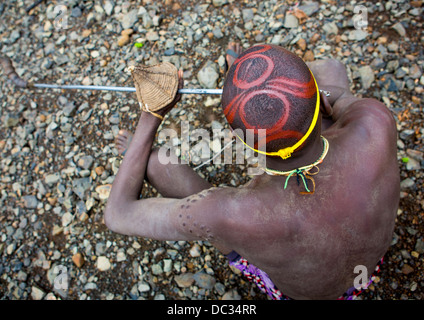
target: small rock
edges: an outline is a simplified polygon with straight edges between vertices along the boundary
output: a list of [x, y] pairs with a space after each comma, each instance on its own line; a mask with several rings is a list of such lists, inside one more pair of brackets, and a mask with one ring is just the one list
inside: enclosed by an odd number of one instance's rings
[[303, 11], [307, 16], [311, 16], [312, 15], [319, 10], [319, 2], [311, 1], [313, 2], [306, 2], [306, 3], [299, 6], [299, 9]]
[[218, 281], [215, 285], [215, 289], [220, 296], [221, 294], [221, 296], [225, 294], [225, 285], [219, 282]]
[[411, 129], [404, 129], [406, 130], [402, 130], [399, 134], [399, 137], [404, 141], [412, 140], [414, 138], [415, 134], [415, 130]]
[[96, 290], [98, 288], [96, 283], [92, 282], [88, 282], [90, 283], [85, 284], [83, 289], [86, 291], [87, 290]]
[[72, 221], [74, 217], [70, 212], [66, 212], [62, 217], [62, 226], [65, 227], [69, 225]]
[[408, 162], [406, 164], [406, 168], [408, 171], [419, 170], [421, 169], [421, 163], [416, 160], [412, 158], [409, 158]]
[[87, 76], [82, 80], [82, 84], [86, 86], [92, 85], [92, 79], [88, 76]]
[[216, 88], [219, 75], [217, 71], [217, 66], [216, 64], [209, 60], [203, 67], [199, 72], [197, 76], [199, 82], [202, 87], [207, 88]]
[[151, 42], [154, 42], [159, 40], [160, 38], [158, 32], [154, 31], [150, 31], [146, 33], [146, 39]]
[[314, 60], [314, 55], [313, 51], [309, 50], [307, 51], [306, 51], [303, 57], [303, 60], [307, 62], [315, 61]]
[[212, 32], [213, 32], [214, 37], [218, 39], [220, 39], [224, 37], [224, 33], [223, 35], [221, 28], [217, 27], [215, 27]]
[[254, 13], [252, 9], [248, 8], [242, 10], [242, 15], [244, 22], [247, 22], [253, 20], [254, 16]]
[[6, 249], [7, 256], [8, 255], [10, 255], [15, 251], [16, 247], [16, 243], [11, 243], [13, 244], [8, 245]]
[[313, 35], [312, 36], [310, 40], [311, 43], [316, 43], [321, 37], [322, 36], [318, 33], [316, 33]]
[[99, 166], [94, 169], [97, 175], [100, 176], [102, 175], [105, 170], [106, 169], [102, 166]]
[[155, 275], [159, 275], [163, 273], [163, 271], [162, 267], [158, 264], [153, 264], [151, 268], [153, 274]]
[[77, 254], [73, 255], [72, 260], [75, 265], [79, 268], [81, 268], [83, 266], [84, 262], [85, 262], [84, 257], [81, 253], [75, 253]]
[[96, 242], [95, 251], [97, 256], [99, 256], [104, 255], [104, 254], [106, 251], [106, 244], [102, 242], [98, 242], [97, 244]]
[[126, 260], [127, 259], [125, 253], [123, 251], [119, 251], [116, 256], [117, 262], [121, 262]]
[[78, 7], [74, 7], [73, 9], [72, 7], [71, 15], [72, 17], [79, 18], [82, 14], [82, 10]]
[[400, 68], [398, 69], [397, 69], [395, 73], [395, 77], [399, 79], [405, 77], [406, 73], [407, 75], [407, 70], [406, 72], [405, 68]]
[[172, 268], [172, 260], [170, 259], [164, 259], [163, 262], [164, 260], [164, 265], [163, 270], [165, 273], [170, 272], [171, 272]]
[[195, 273], [193, 277], [199, 287], [206, 289], [212, 289], [214, 286], [216, 282], [216, 279], [212, 276], [202, 271]]
[[91, 179], [87, 177], [86, 178], [82, 178], [73, 180], [72, 183], [73, 187], [72, 190], [81, 200], [85, 200], [85, 192], [92, 186]]
[[31, 291], [31, 295], [32, 299], [37, 300], [42, 300], [46, 294], [44, 291], [39, 288], [35, 286], [32, 286]]
[[405, 37], [406, 35], [406, 31], [403, 25], [401, 25], [403, 24], [399, 22], [395, 24], [391, 27], [396, 30], [398, 34], [402, 37]]
[[416, 79], [420, 78], [422, 74], [422, 70], [421, 69], [418, 65], [414, 64], [414, 66], [413, 64], [409, 70], [409, 75], [412, 79]]
[[90, 169], [94, 161], [94, 158], [91, 156], [82, 156], [78, 161], [78, 166], [84, 169]]
[[110, 269], [111, 267], [111, 265], [109, 259], [105, 256], [99, 256], [97, 259], [97, 268], [101, 271], [106, 271]]
[[202, 250], [198, 244], [194, 244], [192, 248], [191, 248], [189, 252], [192, 257], [199, 257], [201, 255], [202, 251]]
[[409, 149], [409, 147], [406, 151], [407, 155], [412, 158], [418, 161], [424, 161], [424, 152], [419, 151], [414, 149]]
[[139, 10], [135, 9], [122, 16], [121, 21], [121, 25], [124, 30], [132, 28], [138, 20], [138, 11]]
[[407, 264], [405, 264], [402, 268], [402, 270], [401, 270], [403, 274], [407, 275], [414, 271], [414, 269], [410, 266]]
[[11, 114], [7, 114], [5, 118], [5, 126], [6, 128], [10, 128], [16, 126], [19, 122], [20, 120], [18, 115]]
[[228, 4], [228, 0], [213, 0], [212, 3], [215, 7], [220, 7], [226, 4]]
[[171, 56], [175, 54], [175, 52], [176, 52], [174, 47], [170, 48], [164, 51], [164, 55], [167, 56]]
[[419, 239], [418, 239], [415, 245], [415, 251], [419, 253], [420, 254], [424, 254], [424, 242], [421, 238]]
[[130, 37], [127, 35], [122, 35], [118, 41], [118, 46], [122, 47], [123, 46], [124, 46], [130, 42]]
[[297, 28], [299, 26], [299, 22], [297, 18], [293, 15], [289, 14], [287, 14], [284, 21], [284, 27], [289, 29], [293, 28]]
[[140, 283], [137, 288], [139, 289], [137, 290], [141, 293], [150, 291], [150, 286], [146, 283], [142, 282], [144, 283]]
[[33, 209], [37, 208], [38, 202], [37, 198], [33, 195], [27, 195], [29, 196], [24, 196], [23, 199], [25, 207], [29, 209]]
[[113, 1], [110, 1], [106, 0], [104, 3], [103, 10], [104, 8], [105, 13], [109, 16], [111, 16], [113, 12], [115, 5]]
[[405, 178], [407, 179], [402, 180], [400, 184], [401, 191], [402, 190], [404, 190], [412, 188], [415, 186], [415, 182], [410, 178]]
[[184, 274], [174, 276], [174, 279], [179, 287], [183, 288], [187, 288], [191, 286], [195, 280], [194, 279], [194, 274], [192, 273], [182, 273]]
[[349, 34], [348, 39], [354, 41], [361, 41], [367, 38], [368, 34], [366, 31], [358, 29], [359, 30], [352, 30]]
[[68, 117], [69, 117], [73, 116], [76, 110], [76, 107], [74, 103], [67, 103], [64, 109], [63, 110], [63, 114]]
[[236, 289], [234, 289], [227, 292], [223, 295], [222, 300], [241, 300], [241, 297], [238, 293]]
[[305, 51], [307, 46], [306, 40], [302, 38], [300, 38], [297, 42], [297, 44], [302, 51]]
[[21, 36], [20, 31], [16, 29], [15, 29], [10, 33], [9, 42], [12, 44], [16, 42]]
[[330, 22], [325, 24], [324, 24], [322, 28], [326, 34], [328, 36], [333, 35], [337, 35], [339, 30], [335, 22]]
[[369, 66], [365, 66], [358, 69], [359, 72], [362, 86], [365, 90], [370, 88], [375, 79], [374, 73], [371, 67]]
[[99, 198], [103, 200], [104, 200], [108, 199], [111, 191], [112, 186], [111, 184], [107, 184], [105, 185], [101, 185], [96, 187], [95, 190], [99, 195]]

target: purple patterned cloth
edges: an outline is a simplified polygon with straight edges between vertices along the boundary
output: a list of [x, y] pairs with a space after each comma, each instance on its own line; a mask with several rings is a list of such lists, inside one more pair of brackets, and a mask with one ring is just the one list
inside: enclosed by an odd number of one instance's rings
[[[241, 271], [244, 276], [250, 281], [256, 284], [260, 290], [269, 296], [274, 300], [290, 300], [290, 298], [286, 296], [278, 289], [265, 272], [250, 263], [233, 250], [230, 254], [226, 255], [230, 265], [236, 268]], [[338, 298], [338, 300], [353, 300], [363, 291], [354, 287], [353, 287], [348, 290], [348, 291]], [[367, 285], [362, 289], [365, 289], [372, 283], [375, 278], [375, 274], [379, 272], [381, 265], [383, 262], [383, 257], [377, 265], [377, 266]]]

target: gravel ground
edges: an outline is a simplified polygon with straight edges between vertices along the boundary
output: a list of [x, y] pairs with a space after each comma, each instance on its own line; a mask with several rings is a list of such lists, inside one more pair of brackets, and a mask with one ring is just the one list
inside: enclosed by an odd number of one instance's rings
[[[422, 21], [423, 1], [300, 1], [299, 11], [294, 10], [295, 1], [177, 0], [152, 1], [63, 1], [45, 1], [27, 12], [34, 0], [19, 0], [0, 3], [0, 53], [13, 59], [18, 74], [31, 81], [42, 83], [133, 86], [125, 68], [136, 63], [152, 64], [161, 61], [169, 61], [184, 69], [185, 87], [222, 87], [225, 68], [225, 47], [230, 40], [240, 41], [245, 47], [261, 42], [280, 44], [308, 61], [333, 57], [345, 62], [356, 95], [373, 97], [384, 102], [393, 113], [398, 125], [398, 155], [401, 172], [401, 198], [394, 238], [378, 278], [359, 298], [368, 300], [387, 299], [422, 299], [424, 295], [423, 256], [424, 252], [423, 147], [423, 123], [422, 106], [424, 86], [423, 67], [424, 63]], [[105, 227], [102, 214], [112, 182], [122, 160], [114, 146], [114, 138], [120, 128], [135, 129], [138, 111], [135, 93], [17, 89], [0, 73], [0, 150], [1, 154], [0, 189], [0, 299], [159, 299], [248, 299], [267, 300], [266, 296], [229, 267], [225, 258], [207, 242], [160, 242], [114, 234]], [[182, 120], [188, 121], [193, 128], [228, 128], [216, 97], [185, 95], [181, 104], [168, 115], [161, 128], [178, 129]], [[245, 166], [207, 164], [197, 171], [216, 185], [239, 185], [249, 181]], [[156, 190], [146, 184], [142, 196], [158, 196]], [[192, 162], [198, 165], [200, 156], [193, 147]], [[354, 29], [363, 21], [369, 22], [366, 31]], [[173, 144], [178, 146], [178, 139], [173, 139]]]

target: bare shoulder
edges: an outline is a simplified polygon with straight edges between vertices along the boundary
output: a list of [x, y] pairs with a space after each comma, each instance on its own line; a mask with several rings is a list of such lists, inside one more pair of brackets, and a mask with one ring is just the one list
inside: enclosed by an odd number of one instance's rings
[[340, 119], [340, 124], [343, 126], [351, 125], [358, 126], [369, 129], [385, 129], [389, 131], [396, 131], [396, 124], [393, 115], [386, 105], [376, 99], [370, 98], [363, 98], [361, 99], [357, 99], [350, 104]]
[[349, 139], [354, 138], [361, 144], [367, 142], [368, 145], [378, 144], [379, 148], [387, 147], [391, 148], [396, 145], [397, 137], [397, 129], [395, 120], [393, 115], [386, 105], [376, 99], [368, 98], [363, 98], [361, 99], [356, 99], [347, 106], [344, 112], [336, 122], [334, 128], [343, 130], [349, 137]]

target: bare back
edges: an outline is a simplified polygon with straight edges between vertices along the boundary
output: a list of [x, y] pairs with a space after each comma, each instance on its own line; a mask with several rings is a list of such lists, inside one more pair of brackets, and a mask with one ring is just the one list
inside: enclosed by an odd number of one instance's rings
[[[315, 194], [302, 196], [294, 178], [289, 180], [287, 190], [283, 189], [286, 177], [265, 175], [256, 176], [246, 185], [239, 188], [214, 188], [186, 165], [162, 165], [158, 159], [158, 153], [151, 150], [160, 121], [149, 113], [142, 112], [138, 125], [114, 182], [105, 212], [105, 223], [113, 231], [123, 234], [161, 240], [208, 240], [224, 253], [233, 250], [267, 273], [276, 286], [286, 295], [295, 299], [330, 299], [337, 298], [354, 285], [355, 267], [359, 265], [366, 267], [370, 276], [378, 261], [390, 246], [399, 199], [400, 181], [396, 147], [397, 135], [395, 121], [385, 106], [376, 100], [355, 98], [348, 90], [348, 83], [345, 71], [341, 64], [330, 61], [316, 64], [313, 72], [321, 89], [332, 91], [332, 101], [323, 102], [325, 109], [333, 109], [334, 124], [321, 133], [331, 144], [327, 157], [319, 166], [320, 172], [314, 177], [316, 185]], [[145, 177], [165, 197], [139, 199]]]
[[[285, 191], [283, 187], [286, 177], [262, 175], [256, 177], [247, 185], [240, 189], [231, 206], [237, 210], [232, 212], [231, 221], [238, 221], [237, 228], [229, 224], [233, 231], [222, 229], [224, 233], [228, 231], [225, 242], [250, 262], [265, 271], [283, 293], [295, 299], [326, 299], [336, 298], [352, 287], [356, 276], [354, 272], [355, 266], [362, 265], [366, 267], [370, 277], [378, 261], [390, 246], [399, 197], [399, 174], [396, 156], [396, 132], [385, 113], [371, 112], [366, 119], [358, 118], [356, 122], [354, 113], [349, 119], [339, 121], [323, 133], [330, 143], [329, 153], [321, 165], [319, 174], [315, 176], [316, 190], [314, 195], [301, 195], [295, 178], [291, 178]], [[368, 100], [352, 105], [352, 108], [368, 108], [373, 106], [366, 106], [373, 100]]]

